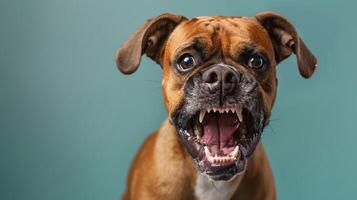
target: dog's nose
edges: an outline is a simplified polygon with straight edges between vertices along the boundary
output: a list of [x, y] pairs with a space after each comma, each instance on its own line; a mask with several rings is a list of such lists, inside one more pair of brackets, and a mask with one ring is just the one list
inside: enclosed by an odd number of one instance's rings
[[238, 83], [239, 79], [239, 75], [238, 74], [233, 68], [226, 66], [219, 65], [215, 65], [206, 70], [202, 73], [202, 77], [204, 84], [206, 84], [209, 88], [211, 92], [215, 92], [220, 91], [222, 96], [226, 96], [232, 93], [236, 87]]

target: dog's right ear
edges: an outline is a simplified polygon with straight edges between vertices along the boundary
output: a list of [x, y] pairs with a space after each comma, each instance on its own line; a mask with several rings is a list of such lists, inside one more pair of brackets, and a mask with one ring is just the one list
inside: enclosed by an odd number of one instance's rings
[[154, 61], [158, 62], [162, 48], [166, 40], [170, 34], [178, 24], [187, 19], [185, 17], [169, 13], [165, 13], [154, 18], [146, 21], [145, 24], [140, 27], [121, 47], [117, 49], [116, 54], [116, 64], [118, 68], [122, 73], [126, 74], [130, 74], [136, 71], [139, 65], [141, 60], [141, 56], [146, 53], [148, 57], [152, 58]]

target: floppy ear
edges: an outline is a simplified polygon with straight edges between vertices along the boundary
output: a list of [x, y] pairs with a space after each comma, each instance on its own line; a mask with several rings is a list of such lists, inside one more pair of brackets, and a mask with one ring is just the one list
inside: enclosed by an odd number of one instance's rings
[[277, 64], [286, 58], [291, 55], [292, 51], [296, 55], [298, 67], [301, 75], [305, 78], [309, 78], [313, 73], [317, 66], [317, 60], [316, 58], [305, 45], [295, 28], [289, 21], [282, 16], [276, 13], [270, 12], [261, 12], [263, 13], [258, 13], [255, 17], [262, 26], [266, 29], [269, 34], [272, 41], [275, 53], [275, 58]]
[[169, 13], [166, 13], [152, 19], [146, 21], [121, 47], [117, 49], [116, 54], [116, 64], [118, 68], [122, 73], [126, 74], [130, 74], [136, 71], [139, 65], [141, 60], [141, 56], [145, 53], [151, 58], [157, 62], [160, 56], [161, 48], [170, 34], [174, 29], [181, 21], [186, 20], [185, 17]]

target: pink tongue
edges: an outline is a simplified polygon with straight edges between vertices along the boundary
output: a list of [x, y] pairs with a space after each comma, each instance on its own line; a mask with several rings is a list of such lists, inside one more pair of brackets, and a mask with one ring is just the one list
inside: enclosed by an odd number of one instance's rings
[[228, 144], [232, 137], [238, 126], [238, 119], [236, 115], [232, 113], [224, 113], [220, 114], [216, 113], [207, 113], [202, 123], [203, 127], [203, 134], [202, 138], [205, 144], [210, 145], [213, 152], [216, 153], [220, 152], [225, 154], [230, 152], [231, 148]]

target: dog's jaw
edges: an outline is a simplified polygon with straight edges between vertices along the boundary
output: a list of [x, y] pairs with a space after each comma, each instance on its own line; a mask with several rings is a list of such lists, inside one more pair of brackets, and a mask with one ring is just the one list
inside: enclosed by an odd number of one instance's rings
[[172, 120], [181, 139], [182, 143], [195, 162], [196, 167], [199, 172], [206, 175], [213, 180], [229, 180], [236, 175], [241, 173], [245, 170], [249, 157], [251, 156], [260, 140], [261, 135], [264, 127], [268, 121], [269, 114], [264, 113], [264, 108], [261, 107], [261, 96], [256, 85], [258, 84], [256, 80], [250, 76], [242, 73], [241, 76], [244, 80], [233, 95], [225, 100], [222, 105], [217, 104], [219, 97], [212, 94], [209, 96], [198, 87], [199, 81], [196, 76], [192, 76], [185, 84], [185, 92], [184, 101], [180, 107], [176, 110], [172, 116]]

